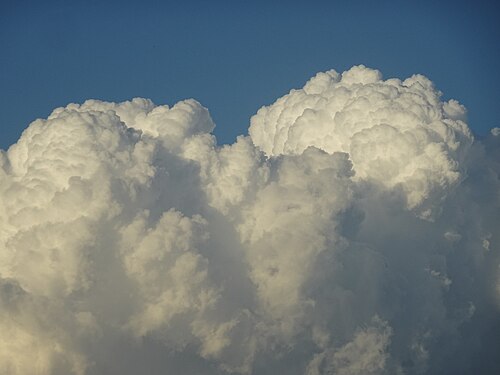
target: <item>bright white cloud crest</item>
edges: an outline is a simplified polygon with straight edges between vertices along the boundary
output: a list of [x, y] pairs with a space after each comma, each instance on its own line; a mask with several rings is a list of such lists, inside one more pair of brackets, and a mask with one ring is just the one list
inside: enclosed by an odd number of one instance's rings
[[[466, 109], [453, 99], [444, 103], [440, 101], [440, 94], [426, 77], [417, 75], [403, 81], [396, 79], [382, 81], [380, 73], [358, 65], [341, 75], [334, 71], [319, 74], [313, 78], [300, 90], [293, 90], [269, 107], [263, 107], [252, 119], [250, 133], [255, 144], [268, 155], [300, 154], [311, 145], [331, 153], [338, 151], [349, 153], [358, 178], [371, 180], [390, 188], [400, 186], [404, 192], [410, 208], [418, 207], [431, 197], [440, 197], [461, 179], [462, 162], [473, 139], [464, 121]], [[427, 209], [423, 214], [430, 215], [431, 211]]]
[[207, 110], [194, 100], [183, 101], [170, 108], [141, 98], [118, 104], [93, 100], [56, 109], [47, 120], [35, 120], [16, 143], [0, 156], [0, 374], [135, 374], [139, 373], [244, 374], [454, 374], [467, 369], [492, 370], [480, 364], [499, 349], [496, 333], [500, 327], [499, 170], [499, 131], [480, 141], [474, 139], [465, 122], [465, 109], [455, 99], [444, 103], [431, 81], [422, 76], [384, 81], [378, 71], [359, 66], [341, 74], [331, 71], [317, 74], [301, 90], [293, 90], [251, 118], [250, 136], [240, 138], [232, 145], [218, 146], [212, 132], [214, 125]]

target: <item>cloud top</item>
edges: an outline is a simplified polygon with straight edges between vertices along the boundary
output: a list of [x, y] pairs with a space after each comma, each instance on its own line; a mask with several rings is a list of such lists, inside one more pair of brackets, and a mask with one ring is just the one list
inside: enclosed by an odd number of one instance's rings
[[441, 94], [425, 76], [415, 75], [403, 81], [396, 79], [383, 80], [380, 72], [361, 66], [356, 66], [341, 74], [333, 70], [318, 74], [306, 83], [304, 88], [292, 91], [269, 106], [261, 108], [256, 115], [252, 117], [249, 131], [254, 143], [269, 156], [288, 154], [301, 154], [308, 146], [314, 146], [329, 153], [344, 152], [349, 154], [355, 168], [357, 178], [370, 180], [382, 184], [387, 188], [402, 188], [409, 208], [421, 208], [421, 215], [430, 216], [433, 210], [426, 202], [430, 196], [438, 193], [442, 196], [463, 177], [462, 162], [472, 141], [472, 135], [464, 122], [466, 109], [456, 101], [440, 102]]

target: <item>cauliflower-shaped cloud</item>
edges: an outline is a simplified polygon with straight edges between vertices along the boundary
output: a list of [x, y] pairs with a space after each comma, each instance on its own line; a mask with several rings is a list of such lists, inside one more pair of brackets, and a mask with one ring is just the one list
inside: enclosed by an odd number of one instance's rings
[[264, 107], [251, 119], [250, 136], [240, 136], [233, 145], [217, 145], [209, 112], [195, 100], [185, 100], [169, 108], [141, 98], [119, 104], [92, 100], [54, 110], [48, 119], [32, 122], [16, 144], [0, 155], [0, 375], [81, 375], [154, 373], [253, 374], [453, 374], [462, 372], [495, 373], [500, 370], [497, 362], [500, 297], [500, 257], [499, 236], [500, 188], [499, 136], [496, 128], [483, 140], [474, 140], [465, 122], [465, 109], [456, 101], [443, 102], [430, 81], [423, 76], [383, 81], [378, 71], [359, 66], [341, 74], [332, 71], [320, 73], [299, 90], [294, 90], [268, 107]]
[[430, 200], [439, 200], [452, 187], [464, 178], [461, 164], [472, 141], [472, 136], [465, 123], [465, 108], [456, 101], [440, 102], [441, 94], [425, 76], [416, 75], [403, 81], [396, 79], [383, 80], [379, 71], [360, 66], [356, 66], [341, 74], [333, 70], [323, 73], [319, 73], [300, 90], [293, 90], [270, 106], [261, 108], [256, 115], [252, 117], [249, 131], [253, 142], [268, 155], [301, 154], [308, 146], [315, 146], [329, 153], [344, 152], [349, 153], [357, 177], [381, 184], [388, 188], [402, 188], [409, 208], [424, 206], [421, 210], [421, 215], [430, 216], [432, 208], [423, 204]]

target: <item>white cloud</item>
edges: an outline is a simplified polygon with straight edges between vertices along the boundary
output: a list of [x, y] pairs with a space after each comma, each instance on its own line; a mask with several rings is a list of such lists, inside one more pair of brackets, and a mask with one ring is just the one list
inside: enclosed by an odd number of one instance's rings
[[[444, 103], [430, 80], [418, 75], [405, 80], [384, 80], [378, 71], [359, 66], [341, 74], [333, 71], [318, 74], [305, 85], [263, 108], [251, 120], [250, 137], [239, 137], [233, 145], [218, 146], [212, 132], [214, 125], [207, 110], [194, 100], [181, 101], [171, 108], [141, 98], [118, 104], [93, 100], [56, 109], [47, 119], [33, 122], [13, 147], [0, 153], [0, 359], [0, 374], [135, 374], [147, 369], [152, 373], [257, 374], [448, 374], [479, 369], [477, 363], [491, 360], [499, 345], [488, 332], [500, 326], [499, 317], [499, 143], [496, 129], [483, 141], [474, 140], [465, 122], [465, 108], [454, 99]], [[482, 373], [497, 371], [494, 364], [481, 368]]]
[[472, 135], [463, 121], [466, 109], [456, 101], [440, 102], [440, 93], [427, 78], [417, 75], [402, 81], [396, 79], [382, 80], [380, 72], [358, 65], [340, 75], [334, 71], [320, 73], [313, 78], [301, 90], [293, 90], [270, 106], [261, 108], [251, 121], [250, 134], [254, 143], [268, 155], [301, 154], [308, 146], [314, 146], [331, 153], [337, 151], [348, 152], [355, 168], [357, 178], [379, 183], [388, 188], [401, 188], [410, 208], [420, 208], [420, 215], [431, 218], [435, 200], [440, 199], [463, 178], [462, 161], [472, 141]]

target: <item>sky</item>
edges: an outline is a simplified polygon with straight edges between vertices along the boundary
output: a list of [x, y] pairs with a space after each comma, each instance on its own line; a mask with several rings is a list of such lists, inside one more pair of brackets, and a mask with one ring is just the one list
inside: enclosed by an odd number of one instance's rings
[[0, 4], [1, 81], [0, 214], [0, 375], [124, 375], [147, 374], [251, 375], [455, 375], [500, 374], [500, 128], [495, 107], [499, 93], [497, 8], [491, 2], [336, 2], [324, 3], [204, 2], [172, 5], [158, 2], [4, 2]]
[[231, 143], [237, 135], [246, 133], [250, 118], [258, 109], [294, 88], [300, 87], [317, 72], [332, 69], [342, 71], [358, 64], [381, 70], [386, 78], [396, 77], [402, 79], [419, 72], [430, 78], [447, 98], [455, 98], [468, 108], [468, 124], [476, 133], [484, 135], [491, 128], [500, 125], [499, 114], [495, 109], [500, 95], [500, 45], [499, 8], [494, 1], [432, 1], [413, 2], [373, 1], [251, 2], [236, 1], [186, 2], [15, 1], [7, 0], [0, 4], [0, 121], [1, 127], [0, 148], [5, 149], [16, 141], [21, 133], [34, 119], [47, 117], [54, 108], [91, 98], [115, 102], [141, 97], [151, 98], [155, 103], [172, 105], [181, 99], [194, 98], [210, 109], [219, 143]]

